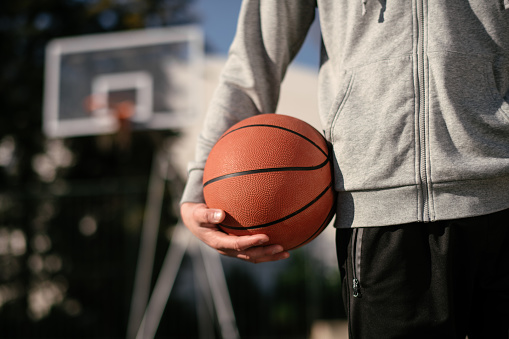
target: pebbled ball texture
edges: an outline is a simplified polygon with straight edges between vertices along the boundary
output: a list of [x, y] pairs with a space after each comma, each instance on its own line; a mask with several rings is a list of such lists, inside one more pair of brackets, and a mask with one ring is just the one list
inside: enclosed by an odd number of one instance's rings
[[233, 126], [224, 133], [210, 152], [204, 171], [204, 191], [205, 201], [209, 208], [222, 208], [226, 213], [226, 219], [218, 226], [227, 233], [237, 235], [245, 235], [263, 233], [269, 236], [269, 244], [280, 244], [287, 250], [295, 249], [309, 242], [322, 232], [334, 215], [335, 197], [329, 150], [327, 143], [321, 134], [313, 127], [300, 119], [280, 114], [261, 114], [244, 120]]

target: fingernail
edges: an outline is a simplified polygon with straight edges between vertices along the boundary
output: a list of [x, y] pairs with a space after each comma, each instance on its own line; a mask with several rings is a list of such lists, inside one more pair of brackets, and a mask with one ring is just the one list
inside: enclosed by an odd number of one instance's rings
[[284, 250], [282, 246], [278, 246], [276, 247], [272, 250], [272, 254], [276, 254], [282, 252], [284, 251], [282, 250]]
[[221, 217], [221, 212], [219, 211], [215, 211], [213, 215], [213, 220], [217, 222], [220, 221]]

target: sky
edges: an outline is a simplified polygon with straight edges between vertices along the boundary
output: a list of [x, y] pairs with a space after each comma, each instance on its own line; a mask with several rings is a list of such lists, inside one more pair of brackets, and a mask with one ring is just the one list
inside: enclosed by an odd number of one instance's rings
[[[215, 53], [226, 56], [230, 45], [234, 36], [241, 3], [241, 0], [197, 0], [196, 4], [201, 20], [207, 42], [213, 49]], [[301, 50], [294, 61], [297, 64], [312, 67], [317, 69], [319, 64], [319, 31], [316, 19]]]

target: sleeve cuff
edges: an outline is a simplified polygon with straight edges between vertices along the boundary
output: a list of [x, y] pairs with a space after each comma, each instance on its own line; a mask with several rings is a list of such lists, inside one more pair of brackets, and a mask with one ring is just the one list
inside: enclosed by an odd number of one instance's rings
[[189, 172], [187, 182], [181, 199], [180, 204], [187, 202], [200, 203], [204, 203], [205, 201], [203, 195], [203, 169], [194, 169]]

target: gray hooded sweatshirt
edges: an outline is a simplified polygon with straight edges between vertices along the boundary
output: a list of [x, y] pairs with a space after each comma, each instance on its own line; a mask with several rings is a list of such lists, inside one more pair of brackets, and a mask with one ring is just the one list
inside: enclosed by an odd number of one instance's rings
[[189, 165], [189, 177], [181, 202], [203, 202], [202, 175], [208, 153], [223, 132], [235, 123], [255, 114], [276, 112], [280, 86], [288, 66], [298, 51], [318, 9], [323, 42], [319, 75], [318, 110], [326, 139], [332, 144], [334, 155], [335, 189], [338, 193], [336, 227], [368, 227], [459, 218], [485, 214], [509, 208], [509, 0], [245, 0], [242, 5], [237, 30], [220, 82], [207, 113], [203, 130], [197, 143], [196, 161]]

